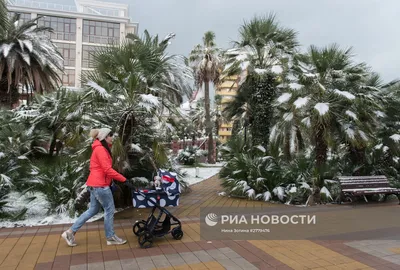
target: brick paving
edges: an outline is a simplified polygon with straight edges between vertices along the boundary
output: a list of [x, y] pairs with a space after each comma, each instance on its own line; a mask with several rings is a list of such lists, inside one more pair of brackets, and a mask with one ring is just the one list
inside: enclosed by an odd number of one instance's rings
[[[268, 211], [274, 204], [218, 196], [218, 192], [222, 190], [217, 176], [192, 186], [192, 192], [181, 196], [180, 207], [167, 208], [182, 221], [184, 236], [181, 240], [174, 240], [170, 235], [156, 239], [152, 248], [143, 250], [138, 246], [137, 238], [132, 232], [132, 225], [137, 219], [146, 219], [149, 209], [131, 208], [115, 215], [115, 229], [117, 234], [128, 240], [127, 244], [120, 246], [106, 246], [102, 221], [85, 224], [76, 236], [77, 246], [72, 248], [67, 246], [65, 242], [60, 236], [61, 232], [69, 227], [69, 224], [62, 225], [16, 228], [0, 228], [0, 269], [72, 269], [76, 270], [91, 269], [99, 270], [104, 269], [242, 269], [250, 270], [255, 269], [400, 269], [400, 240], [390, 240], [390, 236], [396, 234], [396, 228], [388, 230], [381, 229], [373, 233], [386, 235], [386, 240], [362, 240], [358, 241], [330, 240], [234, 240], [206, 241], [201, 240], [199, 219], [201, 207], [245, 207]], [[332, 216], [332, 222], [335, 222], [335, 211], [341, 211], [347, 207], [343, 206], [328, 206], [320, 209], [324, 214]], [[397, 206], [385, 204], [381, 207], [388, 208], [397, 214]], [[294, 207], [288, 206], [292, 212]], [[348, 234], [357, 233], [353, 231]]]

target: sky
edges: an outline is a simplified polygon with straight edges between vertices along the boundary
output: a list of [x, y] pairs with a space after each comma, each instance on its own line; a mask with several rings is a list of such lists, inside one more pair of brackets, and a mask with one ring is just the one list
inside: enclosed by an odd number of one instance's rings
[[311, 45], [324, 46], [337, 42], [343, 48], [352, 47], [355, 55], [355, 60], [366, 62], [375, 71], [381, 74], [387, 82], [400, 77], [400, 36], [398, 31], [400, 23], [400, 18], [397, 14], [400, 9], [400, 1], [395, 0], [264, 0], [135, 0], [117, 0], [121, 3], [126, 3], [130, 5], [130, 15], [133, 20], [139, 22], [139, 34], [146, 29], [152, 34], [158, 34], [163, 37], [170, 32], [176, 33], [176, 37], [170, 46], [169, 53], [187, 55], [195, 45], [201, 42], [204, 32], [211, 30], [215, 32], [218, 47], [228, 48], [233, 40], [237, 40], [239, 27], [255, 15], [266, 15], [272, 12], [276, 13], [276, 18], [282, 26], [294, 29], [298, 34], [298, 38], [304, 51]]
[[[158, 34], [163, 37], [172, 32], [177, 35], [167, 51], [172, 54], [182, 54], [187, 56], [193, 47], [201, 42], [204, 32], [211, 30], [215, 32], [217, 45], [222, 48], [229, 48], [231, 41], [238, 39], [238, 30], [245, 20], [249, 20], [256, 15], [266, 15], [272, 12], [276, 14], [276, 18], [282, 26], [294, 29], [298, 34], [298, 38], [304, 52], [310, 45], [325, 46], [336, 42], [343, 48], [352, 47], [355, 55], [355, 60], [366, 62], [375, 71], [381, 74], [384, 80], [389, 81], [400, 77], [400, 53], [399, 49], [400, 37], [397, 30], [400, 23], [400, 16], [396, 16], [400, 7], [400, 1], [395, 0], [270, 0], [128, 0], [102, 0], [128, 4], [130, 8], [130, 16], [133, 21], [139, 22], [139, 35], [146, 29], [153, 35]], [[67, 4], [73, 0], [36, 0]]]

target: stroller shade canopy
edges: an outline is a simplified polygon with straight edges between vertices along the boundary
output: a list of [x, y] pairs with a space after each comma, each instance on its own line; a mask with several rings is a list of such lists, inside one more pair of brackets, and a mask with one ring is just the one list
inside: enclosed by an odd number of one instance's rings
[[161, 179], [161, 185], [162, 189], [161, 191], [155, 190], [145, 190], [141, 189], [132, 192], [133, 203], [133, 207], [138, 208], [153, 208], [157, 202], [161, 207], [173, 207], [179, 205], [179, 198], [181, 191], [181, 187], [177, 178], [176, 173], [165, 171], [167, 170], [158, 169], [158, 175]]

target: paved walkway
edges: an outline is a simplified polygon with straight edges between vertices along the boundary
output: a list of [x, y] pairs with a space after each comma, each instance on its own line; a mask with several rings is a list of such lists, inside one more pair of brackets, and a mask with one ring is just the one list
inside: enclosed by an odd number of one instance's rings
[[[400, 269], [400, 241], [385, 240], [341, 241], [282, 240], [222, 241], [200, 241], [200, 232], [199, 215], [201, 207], [215, 207], [222, 206], [254, 208], [262, 209], [274, 206], [271, 204], [230, 198], [218, 196], [216, 192], [221, 191], [218, 178], [214, 177], [193, 186], [192, 192], [181, 197], [180, 206], [172, 209], [174, 213], [183, 223], [184, 237], [180, 240], [174, 240], [169, 236], [157, 239], [151, 249], [142, 249], [138, 246], [137, 239], [132, 232], [132, 225], [136, 220], [146, 217], [149, 209], [129, 209], [116, 215], [115, 228], [118, 235], [127, 239], [128, 243], [122, 246], [106, 246], [102, 221], [86, 224], [76, 235], [78, 246], [70, 248], [60, 236], [63, 230], [67, 229], [69, 225], [63, 225], [6, 229], [0, 229], [0, 269], [93, 269], [97, 270], [106, 269], [242, 269], [250, 270], [255, 269]], [[335, 210], [345, 206], [327, 206], [321, 210], [335, 217]], [[397, 205], [388, 204], [381, 207], [398, 212]]]

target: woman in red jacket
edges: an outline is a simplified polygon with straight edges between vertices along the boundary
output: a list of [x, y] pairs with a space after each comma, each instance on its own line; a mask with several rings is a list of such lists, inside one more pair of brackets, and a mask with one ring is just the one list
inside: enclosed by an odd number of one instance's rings
[[85, 222], [98, 213], [102, 206], [104, 210], [104, 227], [107, 241], [107, 245], [123, 244], [127, 241], [116, 236], [114, 232], [113, 223], [115, 208], [112, 192], [110, 189], [111, 182], [113, 179], [124, 183], [127, 179], [112, 168], [111, 146], [113, 133], [107, 128], [102, 128], [100, 129], [94, 129], [90, 132], [90, 136], [94, 139], [92, 146], [93, 151], [90, 160], [90, 174], [86, 183], [87, 187], [90, 192], [90, 208], [80, 216], [72, 226], [72, 227], [63, 233], [62, 236], [66, 241], [69, 246], [76, 246], [74, 235], [82, 227]]

